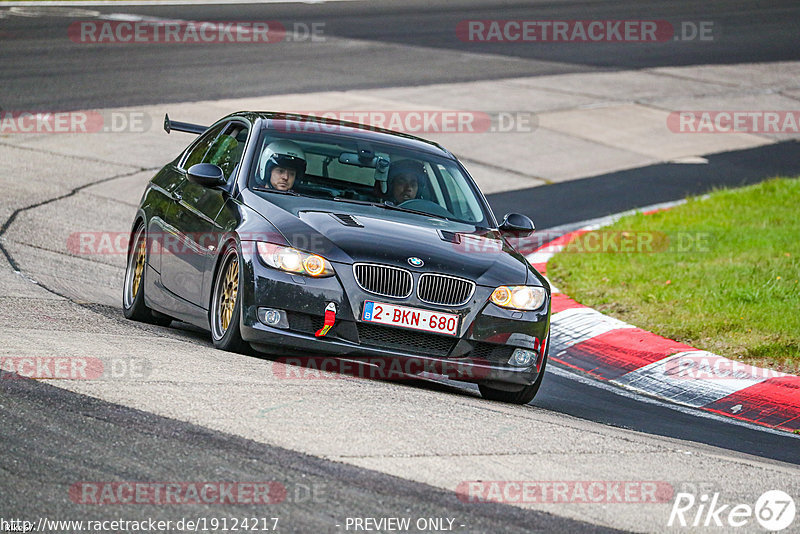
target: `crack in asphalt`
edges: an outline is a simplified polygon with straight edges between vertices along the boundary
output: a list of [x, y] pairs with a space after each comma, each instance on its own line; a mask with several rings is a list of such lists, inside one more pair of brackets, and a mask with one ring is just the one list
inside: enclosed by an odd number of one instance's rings
[[776, 93], [786, 98], [798, 101], [800, 101], [800, 97], [793, 95], [787, 93], [787, 92], [783, 90]]
[[84, 156], [73, 154], [68, 154], [57, 152], [51, 150], [11, 143], [4, 142], [0, 142], [0, 146], [5, 147], [23, 150], [61, 157], [75, 159], [88, 162], [99, 163], [107, 165], [112, 165], [120, 167], [133, 167], [131, 164], [121, 163], [114, 161], [110, 161], [97, 158]]
[[[0, 239], [3, 236], [13, 223], [19, 214], [51, 203], [60, 200], [73, 196], [82, 190], [92, 186], [100, 184], [121, 178], [129, 177], [138, 173], [156, 170], [159, 168], [149, 168], [139, 167], [132, 171], [97, 180], [75, 187], [65, 194], [54, 197], [26, 206], [16, 209], [4, 222], [0, 228]], [[5, 248], [0, 240], [0, 249], [3, 253], [14, 271], [20, 273], [22, 272], [18, 265], [10, 254]], [[50, 292], [66, 298], [66, 296], [58, 293], [53, 290], [45, 288]]]
[[[514, 452], [476, 453], [444, 454], [400, 454], [394, 455], [390, 454], [384, 455], [347, 455], [325, 456], [329, 459], [339, 459], [343, 460], [354, 459], [384, 459], [389, 458], [396, 459], [409, 458], [407, 459], [424, 458], [470, 458], [493, 457], [536, 456], [544, 456], [553, 455], [560, 456], [564, 453], [556, 452], [535, 452], [518, 451]], [[570, 451], [570, 455], [583, 456], [589, 456], [598, 455], [605, 456], [609, 454], [622, 454], [626, 455], [641, 454], [659, 454], [666, 451], [657, 450], [633, 453], [620, 450], [615, 450], [611, 451]]]
[[[116, 313], [103, 313], [96, 309], [99, 304], [79, 301], [44, 284], [34, 279], [22, 270], [12, 255], [3, 244], [3, 236], [15, 221], [19, 214], [71, 197], [89, 187], [112, 181], [117, 179], [129, 177], [139, 173], [156, 171], [159, 167], [138, 167], [131, 171], [89, 182], [73, 188], [67, 193], [26, 206], [15, 209], [0, 227], [0, 250], [14, 272], [34, 284], [48, 292], [64, 299], [71, 303], [84, 308], [93, 313], [104, 316], [118, 323], [151, 333], [159, 337], [170, 337], [152, 331], [143, 324], [127, 321], [118, 316], [118, 310], [114, 309]], [[40, 152], [48, 152], [34, 149], [27, 148], [25, 149]], [[0, 143], [0, 145], [18, 147], [14, 145]], [[89, 158], [75, 157], [78, 159], [92, 160]], [[37, 247], [24, 243], [19, 243], [26, 246]]]
[[459, 161], [475, 164], [518, 176], [528, 179], [537, 180], [549, 185], [555, 183], [551, 180], [540, 176], [526, 174], [512, 169], [495, 164], [465, 157], [459, 156]]
[[[46, 247], [12, 239], [3, 239], [0, 236], [0, 246], [4, 242], [25, 247], [44, 252], [55, 254], [73, 259], [86, 261], [96, 265], [116, 268], [119, 267], [112, 263], [108, 263], [88, 257], [84, 257], [58, 250], [51, 249]], [[76, 280], [78, 279], [60, 276], [60, 280]]]
[[655, 69], [643, 69], [643, 71], [654, 75], [672, 78], [684, 81], [693, 81], [708, 84], [714, 84], [726, 87], [737, 88], [744, 88], [749, 86], [739, 83], [722, 81], [699, 77], [686, 74], [679, 74], [672, 72], [665, 72], [661, 70], [657, 70], [665, 67], [658, 67]]

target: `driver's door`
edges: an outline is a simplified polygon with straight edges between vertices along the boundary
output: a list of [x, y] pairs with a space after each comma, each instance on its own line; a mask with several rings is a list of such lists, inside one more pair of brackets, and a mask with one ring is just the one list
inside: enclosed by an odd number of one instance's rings
[[[208, 294], [208, 288], [204, 288], [204, 274], [217, 254], [216, 250], [220, 229], [214, 221], [228, 198], [228, 192], [220, 187], [208, 188], [192, 182], [187, 177], [173, 192], [174, 205], [168, 214], [173, 233], [170, 246], [165, 246], [165, 254], [162, 260], [162, 282], [169, 291], [191, 303], [207, 310], [208, 304], [204, 296]], [[180, 170], [187, 176], [188, 168], [197, 163], [210, 163], [220, 166], [227, 181], [232, 178], [241, 159], [249, 128], [236, 120], [217, 127], [189, 153]]]

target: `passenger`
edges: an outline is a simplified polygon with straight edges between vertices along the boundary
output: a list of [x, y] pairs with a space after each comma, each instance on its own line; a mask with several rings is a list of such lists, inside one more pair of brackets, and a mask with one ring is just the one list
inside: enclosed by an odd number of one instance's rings
[[388, 201], [392, 202], [397, 205], [410, 200], [418, 198], [420, 188], [422, 181], [426, 175], [423, 164], [417, 161], [407, 159], [392, 164], [389, 171], [387, 187], [388, 193]]

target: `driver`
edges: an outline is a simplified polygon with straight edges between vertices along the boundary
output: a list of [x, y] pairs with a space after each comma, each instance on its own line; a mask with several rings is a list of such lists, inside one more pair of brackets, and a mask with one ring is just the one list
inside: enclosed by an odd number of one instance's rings
[[420, 186], [425, 175], [423, 163], [413, 160], [406, 159], [392, 164], [389, 170], [387, 188], [389, 196], [388, 200], [398, 205], [409, 200], [418, 198]]
[[285, 191], [292, 189], [296, 179], [301, 178], [306, 170], [306, 161], [304, 151], [297, 143], [287, 140], [277, 140], [269, 144], [261, 155], [260, 164], [261, 175], [267, 183], [265, 187]]

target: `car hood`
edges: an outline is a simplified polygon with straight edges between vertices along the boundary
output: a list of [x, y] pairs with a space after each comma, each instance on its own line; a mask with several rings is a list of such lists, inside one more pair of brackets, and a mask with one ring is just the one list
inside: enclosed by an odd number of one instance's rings
[[[322, 255], [335, 263], [373, 262], [397, 266], [422, 272], [438, 272], [471, 279], [480, 285], [524, 284], [529, 283], [538, 284], [536, 273], [525, 259], [511, 247], [498, 231], [432, 217], [387, 210], [371, 206], [287, 196], [273, 199], [271, 194], [269, 202], [258, 196], [261, 202], [254, 202], [252, 206], [275, 226], [293, 247]], [[417, 268], [409, 264], [409, 258], [418, 258], [425, 264]]]

